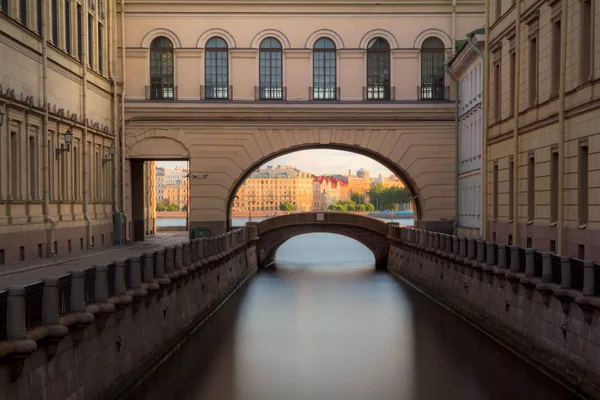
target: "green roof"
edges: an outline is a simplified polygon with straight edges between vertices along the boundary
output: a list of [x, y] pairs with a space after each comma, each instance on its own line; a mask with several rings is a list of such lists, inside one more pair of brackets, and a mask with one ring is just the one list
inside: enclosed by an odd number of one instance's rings
[[455, 45], [456, 53], [459, 53], [467, 44], [467, 39], [463, 39], [461, 40], [457, 40], [455, 41]]

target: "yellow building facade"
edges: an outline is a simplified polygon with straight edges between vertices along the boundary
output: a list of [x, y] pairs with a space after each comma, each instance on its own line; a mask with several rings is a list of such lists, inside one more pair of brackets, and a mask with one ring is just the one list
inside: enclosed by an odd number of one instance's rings
[[515, 0], [489, 0], [489, 35], [487, 43], [488, 85], [488, 107], [486, 139], [486, 188], [487, 238], [582, 259], [600, 259], [600, 112], [597, 106], [600, 102], [600, 16], [597, 2], [588, 0], [565, 0], [542, 2]]

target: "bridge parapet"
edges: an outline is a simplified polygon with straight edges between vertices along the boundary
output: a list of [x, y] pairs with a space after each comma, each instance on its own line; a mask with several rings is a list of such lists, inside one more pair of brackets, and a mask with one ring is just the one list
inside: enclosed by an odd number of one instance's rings
[[[392, 243], [388, 260], [389, 270], [410, 280], [486, 331], [512, 346], [547, 369], [568, 380], [573, 387], [582, 389], [594, 398], [600, 398], [600, 377], [598, 373], [600, 355], [600, 263], [560, 256], [547, 252], [483, 240], [396, 226], [390, 227], [389, 238]], [[571, 374], [564, 374], [567, 369]]]
[[[31, 392], [31, 397], [43, 397], [51, 400], [70, 397], [75, 393], [85, 398], [93, 398], [110, 392], [112, 397], [119, 394], [117, 382], [145, 373], [149, 360], [159, 361], [185, 331], [196, 326], [251, 273], [257, 268], [255, 244], [258, 238], [258, 227], [249, 226], [218, 236], [191, 240], [185, 243], [102, 265], [82, 265], [58, 276], [45, 277], [26, 285], [0, 288], [0, 375], [11, 377], [10, 382], [0, 381], [0, 393], [8, 393], [8, 398], [21, 399], [17, 394], [17, 387], [36, 385], [35, 393]], [[35, 384], [36, 368], [51, 368], [45, 364], [55, 357], [61, 357], [60, 367], [62, 372], [54, 373], [44, 387]], [[82, 376], [89, 365], [100, 365], [94, 360], [76, 357], [74, 353], [103, 358], [102, 365], [111, 365], [123, 375], [111, 374], [109, 379], [100, 371]], [[54, 382], [66, 378], [67, 374], [80, 384], [69, 392], [67, 386]], [[35, 357], [35, 363], [25, 363], [26, 359], [39, 350], [44, 354]], [[155, 340], [152, 344], [138, 341], [142, 336]]]
[[267, 266], [274, 262], [277, 249], [285, 242], [293, 237], [304, 234], [322, 232], [342, 235], [359, 241], [372, 251], [375, 257], [376, 268], [386, 269], [387, 265], [387, 256], [389, 251], [388, 226], [393, 226], [398, 224], [388, 224], [378, 219], [358, 214], [330, 211], [314, 212], [295, 213], [269, 218], [254, 225], [258, 228], [259, 239], [257, 246], [260, 266]]

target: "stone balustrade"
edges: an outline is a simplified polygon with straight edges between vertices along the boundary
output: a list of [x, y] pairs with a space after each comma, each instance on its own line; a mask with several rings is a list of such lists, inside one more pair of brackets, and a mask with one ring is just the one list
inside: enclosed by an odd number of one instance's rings
[[[0, 291], [0, 358], [3, 362], [0, 368], [9, 368], [13, 386], [22, 377], [25, 359], [38, 350], [43, 350], [48, 361], [54, 357], [61, 342], [68, 336], [73, 347], [89, 338], [83, 333], [90, 325], [94, 335], [100, 335], [111, 318], [117, 326], [124, 318], [135, 318], [144, 303], [146, 310], [156, 308], [155, 304], [175, 292], [182, 292], [169, 299], [165, 299], [161, 311], [167, 319], [168, 307], [167, 302], [184, 309], [174, 312], [190, 319], [174, 325], [169, 332], [173, 336], [190, 320], [209, 312], [245, 279], [257, 266], [254, 246], [258, 238], [257, 228], [250, 226], [215, 237], [193, 239], [189, 242], [102, 265], [84, 266], [70, 270], [59, 276], [43, 277], [38, 281], [22, 286], [12, 286]], [[183, 303], [177, 296], [188, 299]], [[0, 381], [0, 395], [4, 388]]]
[[388, 229], [388, 237], [391, 243], [388, 264], [389, 270], [407, 279], [485, 330], [535, 360], [545, 368], [565, 377], [571, 385], [594, 396], [600, 396], [600, 284], [600, 262], [558, 256], [551, 253], [477, 239], [390, 225]]

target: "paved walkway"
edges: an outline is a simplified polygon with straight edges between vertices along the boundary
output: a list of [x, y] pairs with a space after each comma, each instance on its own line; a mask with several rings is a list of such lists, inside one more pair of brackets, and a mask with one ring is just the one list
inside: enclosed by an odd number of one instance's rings
[[164, 246], [177, 244], [187, 241], [189, 237], [187, 232], [161, 233], [147, 237], [144, 242], [136, 242], [124, 245], [113, 246], [73, 253], [29, 262], [25, 262], [9, 265], [0, 266], [0, 290], [11, 285], [22, 285], [37, 281], [42, 277], [63, 275], [66, 271], [90, 266], [96, 264], [101, 264], [124, 259], [128, 257], [140, 255], [145, 252], [156, 250]]

